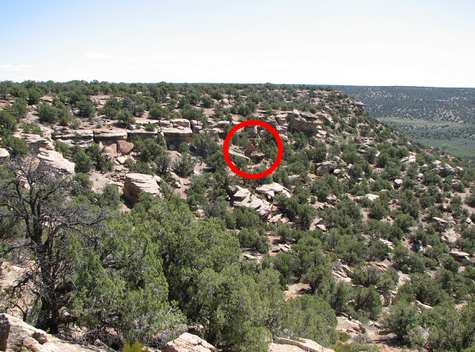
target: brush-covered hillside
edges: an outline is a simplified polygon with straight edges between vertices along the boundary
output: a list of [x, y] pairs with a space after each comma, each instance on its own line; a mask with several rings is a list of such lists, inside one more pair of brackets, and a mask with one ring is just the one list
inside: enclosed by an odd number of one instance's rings
[[379, 119], [414, 140], [464, 158], [474, 160], [475, 156], [475, 88], [403, 87], [351, 86], [338, 86], [334, 87], [366, 103], [369, 116]]
[[[346, 351], [463, 351], [475, 346], [475, 171], [458, 158], [411, 143], [390, 128], [368, 117], [363, 104], [336, 90], [301, 86], [184, 84], [131, 84], [75, 81], [66, 83], [42, 82], [0, 82], [0, 312], [0, 325], [11, 334], [0, 334], [0, 345], [15, 351], [69, 351], [247, 351], [251, 352]], [[261, 180], [245, 180], [233, 174], [223, 159], [223, 139], [232, 126], [249, 119], [260, 119], [274, 126], [284, 142], [283, 162], [273, 174]], [[264, 128], [244, 128], [234, 136], [229, 155], [241, 170], [257, 172], [269, 167], [276, 155], [275, 141]]]

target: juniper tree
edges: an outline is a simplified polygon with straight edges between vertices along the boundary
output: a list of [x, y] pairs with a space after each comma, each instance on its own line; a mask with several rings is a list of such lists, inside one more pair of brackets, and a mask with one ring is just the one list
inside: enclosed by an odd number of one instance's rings
[[14, 243], [18, 244], [5, 249], [9, 252], [20, 249], [25, 253], [29, 254], [33, 262], [32, 269], [19, 281], [18, 285], [32, 284], [38, 306], [37, 326], [57, 334], [61, 322], [60, 311], [68, 302], [68, 295], [72, 289], [70, 282], [71, 264], [69, 252], [69, 245], [73, 237], [79, 234], [84, 237], [102, 223], [103, 212], [94, 212], [86, 205], [75, 202], [68, 196], [73, 186], [73, 179], [46, 165], [33, 159], [16, 160], [6, 164], [7, 176], [0, 181], [0, 223], [20, 226], [20, 239], [11, 240], [12, 228], [4, 227], [0, 237], [4, 243]]

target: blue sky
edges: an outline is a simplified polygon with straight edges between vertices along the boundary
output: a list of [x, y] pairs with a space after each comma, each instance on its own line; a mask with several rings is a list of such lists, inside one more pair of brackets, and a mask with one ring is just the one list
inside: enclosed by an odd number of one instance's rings
[[475, 87], [475, 0], [242, 0], [238, 1], [214, 0], [144, 0], [128, 1], [96, 0], [68, 1], [0, 0], [0, 80], [52, 80], [63, 81], [75, 79], [135, 82], [251, 82], [327, 84], [450, 86]]

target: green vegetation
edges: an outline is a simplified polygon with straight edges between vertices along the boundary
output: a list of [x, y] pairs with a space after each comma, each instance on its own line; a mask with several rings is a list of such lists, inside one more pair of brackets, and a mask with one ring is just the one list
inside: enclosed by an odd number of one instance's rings
[[[72, 327], [84, 330], [83, 342], [102, 341], [114, 350], [133, 352], [160, 348], [186, 330], [194, 332], [223, 351], [267, 352], [269, 343], [277, 337], [307, 338], [338, 351], [373, 351], [376, 347], [361, 329], [349, 336], [336, 332], [337, 316], [394, 337], [400, 347], [441, 351], [463, 351], [474, 346], [475, 246], [475, 170], [461, 159], [408, 142], [389, 127], [367, 117], [360, 106], [345, 95], [329, 89], [286, 85], [132, 84], [75, 81], [66, 83], [42, 82], [1, 82], [0, 143], [4, 156], [0, 168], [0, 254], [2, 261], [15, 263], [21, 258], [32, 264], [24, 283], [36, 285], [35, 304], [24, 309], [24, 319], [52, 333], [66, 334]], [[275, 125], [284, 139], [284, 159], [275, 173], [261, 180], [244, 180], [230, 173], [222, 157], [222, 138], [233, 123], [253, 116]], [[275, 155], [275, 144], [265, 131], [248, 129], [237, 135], [232, 146], [243, 158], [235, 163], [250, 170], [263, 170]], [[76, 166], [73, 176], [47, 158], [40, 162], [25, 157], [47, 152], [45, 139]], [[109, 136], [98, 138], [97, 129], [122, 129], [118, 141]], [[128, 173], [139, 173], [152, 183], [130, 185]], [[0, 300], [0, 309], [11, 308], [4, 296], [16, 297], [18, 291], [5, 289]], [[123, 133], [128, 131], [128, 142], [123, 141]], [[127, 200], [136, 195], [133, 207]], [[77, 129], [86, 136], [73, 136]]]

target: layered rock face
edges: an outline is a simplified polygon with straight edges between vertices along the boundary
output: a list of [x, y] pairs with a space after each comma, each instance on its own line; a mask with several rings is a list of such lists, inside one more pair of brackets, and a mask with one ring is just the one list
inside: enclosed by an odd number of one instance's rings
[[45, 149], [41, 147], [37, 156], [40, 161], [45, 163], [53, 168], [61, 171], [67, 174], [71, 174], [71, 175], [75, 173], [75, 164], [67, 159], [60, 153], [54, 150]]

